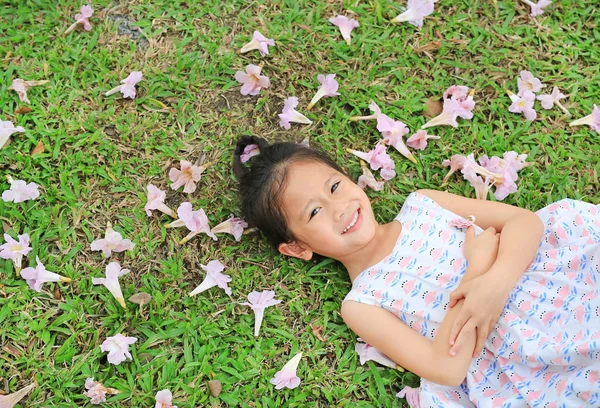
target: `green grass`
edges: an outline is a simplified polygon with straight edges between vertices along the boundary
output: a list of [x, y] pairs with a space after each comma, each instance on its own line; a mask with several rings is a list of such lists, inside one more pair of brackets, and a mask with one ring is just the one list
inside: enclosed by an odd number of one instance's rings
[[[18, 204], [0, 202], [1, 225], [8, 234], [30, 233], [34, 247], [24, 266], [38, 255], [47, 268], [74, 279], [72, 284], [46, 284], [42, 294], [30, 290], [8, 262], [0, 261], [0, 390], [11, 393], [34, 380], [40, 385], [18, 405], [53, 407], [90, 406], [82, 392], [88, 375], [122, 392], [109, 399], [109, 406], [152, 407], [157, 390], [170, 388], [179, 407], [217, 406], [282, 407], [401, 407], [394, 395], [405, 385], [417, 386], [417, 376], [368, 364], [361, 367], [354, 351], [355, 336], [345, 327], [338, 310], [350, 285], [345, 270], [334, 262], [306, 263], [276, 255], [258, 235], [246, 235], [239, 244], [224, 235], [215, 243], [203, 234], [184, 246], [176, 245], [186, 232], [164, 229], [167, 217], [144, 215], [145, 187], [149, 182], [168, 190], [167, 171], [182, 159], [194, 161], [202, 155], [219, 163], [205, 173], [197, 191], [189, 196], [169, 190], [168, 203], [174, 208], [185, 199], [206, 210], [212, 226], [238, 212], [234, 178], [231, 170], [232, 148], [240, 134], [258, 134], [270, 140], [300, 140], [306, 136], [330, 152], [357, 178], [361, 166], [344, 149], [368, 150], [379, 138], [373, 122], [348, 122], [349, 116], [366, 113], [369, 100], [376, 99], [385, 113], [408, 124], [413, 132], [427, 120], [422, 114], [428, 97], [437, 97], [453, 83], [477, 89], [474, 120], [460, 122], [459, 128], [439, 127], [430, 132], [443, 137], [418, 154], [418, 166], [394, 153], [398, 175], [379, 193], [369, 191], [378, 220], [386, 223], [397, 214], [406, 195], [418, 188], [438, 188], [445, 171], [440, 162], [453, 154], [500, 155], [508, 149], [527, 154], [537, 165], [520, 171], [519, 190], [504, 201], [536, 210], [564, 196], [599, 203], [600, 138], [588, 128], [568, 128], [569, 119], [558, 110], [538, 110], [539, 119], [532, 123], [507, 111], [510, 101], [503, 89], [516, 90], [516, 75], [525, 68], [570, 96], [564, 103], [576, 118], [590, 114], [593, 103], [600, 103], [599, 11], [595, 1], [563, 1], [550, 5], [544, 15], [533, 21], [524, 5], [516, 1], [440, 0], [420, 31], [407, 24], [395, 26], [387, 22], [401, 11], [404, 3], [388, 0], [330, 2], [261, 0], [253, 1], [131, 1], [118, 5], [104, 0], [93, 3], [92, 31], [61, 36], [80, 6], [76, 1], [10, 1], [0, 9], [0, 118], [25, 127], [26, 133], [13, 135], [10, 144], [0, 151], [0, 192], [10, 187], [3, 174], [40, 184], [42, 195], [39, 200]], [[132, 303], [124, 312], [104, 287], [91, 284], [91, 276], [102, 277], [107, 261], [90, 249], [91, 241], [102, 236], [108, 220], [137, 246], [129, 253], [111, 257], [133, 272], [121, 279], [126, 298], [142, 290], [154, 296], [142, 316]], [[218, 258], [232, 277], [232, 298], [215, 288], [192, 299], [187, 295], [204, 276], [199, 265]], [[267, 309], [260, 337], [253, 338], [253, 313], [239, 304], [254, 290], [274, 289], [281, 304]], [[255, 97], [242, 97], [233, 75], [250, 63], [260, 64], [273, 85]], [[132, 348], [133, 360], [112, 367], [100, 351], [100, 342], [120, 331], [139, 340]], [[276, 391], [269, 381], [291, 355], [304, 352], [298, 373], [303, 383], [297, 389]], [[285, 131], [277, 124], [284, 97], [299, 96], [300, 108], [315, 124]], [[318, 86], [316, 75], [336, 72], [342, 96], [322, 99], [310, 113], [304, 109]], [[8, 87], [15, 77], [50, 80], [50, 84], [30, 89], [31, 113], [14, 114], [22, 104]], [[361, 26], [353, 33], [353, 46], [347, 46], [328, 18], [349, 9], [357, 14]], [[144, 73], [134, 101], [102, 95], [135, 69]], [[236, 54], [256, 29], [277, 42], [267, 58], [257, 53]], [[142, 30], [149, 47], [120, 34], [109, 16], [123, 13]], [[455, 175], [446, 190], [474, 198], [474, 190]], [[206, 388], [209, 379], [222, 380], [223, 394], [213, 399]], [[413, 49], [438, 40], [441, 48], [426, 55]], [[30, 155], [39, 140], [47, 147], [43, 154]], [[310, 325], [323, 327], [324, 343], [313, 332]]]

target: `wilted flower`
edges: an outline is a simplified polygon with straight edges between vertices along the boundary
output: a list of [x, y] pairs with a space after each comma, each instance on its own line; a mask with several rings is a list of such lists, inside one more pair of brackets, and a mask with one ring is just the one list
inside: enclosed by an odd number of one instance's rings
[[456, 85], [452, 85], [445, 91], [443, 95], [443, 99], [449, 99], [453, 98], [459, 100], [466, 100], [467, 97], [468, 99], [469, 93], [469, 88], [466, 86]]
[[0, 258], [7, 259], [11, 259], [15, 265], [16, 275], [20, 276], [22, 261], [23, 256], [27, 256], [32, 249], [29, 245], [29, 238], [28, 234], [23, 234], [18, 236], [18, 241], [14, 239], [9, 235], [5, 233], [4, 236], [6, 243], [0, 246]]
[[318, 81], [321, 85], [317, 92], [310, 102], [306, 109], [310, 110], [322, 97], [331, 97], [336, 96], [341, 94], [337, 92], [339, 86], [337, 81], [335, 79], [336, 74], [330, 74], [326, 75], [318, 75], [317, 78]]
[[541, 103], [542, 107], [545, 109], [551, 109], [555, 104], [566, 114], [570, 116], [570, 112], [560, 103], [560, 99], [567, 97], [559, 91], [558, 87], [554, 86], [553, 90], [551, 94], [542, 94], [536, 97]]
[[37, 384], [33, 383], [11, 394], [5, 395], [0, 395], [0, 408], [12, 408], [32, 390]]
[[355, 350], [359, 356], [360, 364], [363, 365], [368, 361], [374, 361], [384, 366], [391, 368], [395, 368], [400, 367], [395, 362], [372, 346], [360, 338], [357, 338], [357, 342], [355, 345]]
[[169, 172], [169, 177], [172, 182], [171, 189], [176, 190], [182, 186], [184, 186], [183, 193], [192, 193], [196, 190], [196, 186], [195, 182], [199, 181], [203, 172], [213, 164], [212, 162], [198, 166], [186, 160], [180, 160], [181, 171], [175, 168], [171, 168]]
[[523, 113], [526, 119], [530, 121], [534, 121], [537, 117], [537, 113], [533, 107], [535, 102], [535, 94], [531, 91], [527, 91], [523, 92], [522, 96], [515, 95], [513, 92], [507, 91], [512, 102], [513, 102], [508, 109], [510, 112], [517, 113]]
[[290, 129], [291, 127], [290, 122], [305, 124], [312, 124], [313, 122], [304, 115], [295, 110], [298, 105], [298, 97], [290, 97], [284, 100], [284, 107], [281, 114], [278, 115], [280, 119], [280, 125], [286, 129]]
[[155, 397], [156, 403], [155, 408], [179, 408], [176, 406], [172, 405], [172, 394], [170, 390], [166, 389], [165, 389], [158, 392], [157, 393]]
[[244, 53], [248, 52], [252, 50], [258, 50], [263, 57], [269, 54], [268, 46], [274, 46], [275, 44], [274, 39], [268, 39], [258, 31], [254, 31], [252, 39], [249, 43], [245, 45], [241, 48], [240, 53]]
[[46, 270], [45, 266], [41, 262], [37, 256], [36, 258], [37, 265], [35, 269], [31, 267], [25, 268], [21, 271], [21, 275], [26, 281], [30, 288], [35, 291], [40, 292], [43, 284], [49, 282], [56, 282], [60, 281], [68, 283], [72, 281], [70, 278], [63, 277], [55, 273]]
[[167, 206], [164, 202], [166, 197], [166, 193], [158, 188], [152, 184], [149, 184], [147, 187], [148, 196], [147, 194], [147, 202], [144, 208], [148, 216], [151, 216], [153, 210], [157, 210], [174, 218], [177, 218], [176, 213]]
[[121, 92], [124, 98], [129, 98], [134, 99], [136, 96], [136, 90], [135, 86], [138, 82], [142, 80], [143, 74], [139, 71], [134, 71], [129, 74], [129, 76], [120, 82], [123, 84], [116, 87], [105, 93], [106, 96], [109, 96], [117, 92]]
[[395, 163], [386, 152], [386, 146], [378, 142], [374, 149], [366, 153], [350, 149], [347, 149], [347, 151], [367, 162], [372, 170], [377, 170], [382, 169], [380, 173], [384, 180], [389, 180], [395, 176]]
[[126, 306], [120, 284], [118, 278], [130, 272], [130, 269], [121, 269], [119, 262], [112, 262], [107, 265], [105, 270], [106, 278], [92, 278], [92, 283], [95, 285], [101, 284], [105, 286], [115, 298], [122, 307], [126, 309]]
[[228, 233], [234, 236], [235, 240], [239, 242], [244, 230], [248, 225], [242, 218], [236, 217], [231, 216], [229, 219], [219, 224], [210, 230], [213, 234], [222, 233]]
[[256, 144], [248, 144], [244, 149], [241, 155], [240, 156], [240, 160], [242, 163], [246, 163], [250, 158], [259, 154], [260, 154], [259, 146]]
[[423, 21], [424, 17], [429, 15], [433, 13], [434, 9], [434, 4], [438, 0], [408, 0], [407, 6], [407, 10], [391, 20], [392, 23], [407, 22], [419, 28], [423, 27]]
[[205, 233], [214, 240], [218, 238], [211, 232], [208, 219], [203, 209], [195, 211], [192, 210], [192, 204], [188, 202], [183, 202], [178, 208], [177, 212], [179, 219], [165, 226], [168, 228], [172, 228], [186, 226], [191, 232], [183, 239], [178, 243], [184, 244], [199, 233]]
[[549, 0], [539, 0], [537, 4], [529, 0], [522, 0], [523, 2], [531, 7], [531, 16], [537, 16], [543, 14], [544, 10], [544, 8], [551, 4], [553, 2]]
[[80, 7], [80, 13], [75, 15], [75, 22], [64, 32], [64, 36], [74, 30], [77, 25], [82, 24], [84, 31], [90, 31], [92, 27], [88, 19], [93, 15], [93, 10], [90, 5], [85, 5]]
[[600, 108], [594, 104], [593, 110], [591, 114], [583, 118], [574, 121], [569, 124], [571, 126], [575, 126], [588, 125], [595, 131], [600, 133]]
[[475, 223], [476, 217], [472, 215], [465, 218], [461, 217], [455, 218], [448, 222], [449, 225], [457, 228], [462, 229], [467, 228], [471, 226]]
[[365, 189], [367, 186], [371, 188], [376, 191], [380, 191], [383, 189], [384, 183], [383, 181], [377, 181], [363, 160], [361, 160], [361, 166], [363, 173], [358, 179], [357, 184], [361, 189]]
[[132, 356], [129, 351], [129, 345], [134, 344], [138, 339], [134, 337], [128, 337], [124, 336], [120, 333], [115, 334], [117, 335], [111, 337], [107, 337], [105, 341], [100, 346], [102, 352], [108, 352], [107, 358], [110, 364], [118, 365], [122, 362], [126, 360], [127, 358], [132, 359]]
[[519, 92], [518, 91], [518, 96], [523, 96], [525, 92], [530, 91], [535, 93], [540, 91], [544, 86], [539, 79], [534, 77], [532, 73], [524, 70], [520, 72], [520, 78], [517, 79], [518, 88]]
[[462, 169], [463, 164], [466, 159], [466, 157], [462, 155], [457, 154], [452, 156], [451, 156], [450, 160], [443, 160], [442, 165], [446, 167], [450, 165], [450, 170], [444, 178], [442, 183], [446, 183], [450, 176], [455, 172]]
[[275, 389], [279, 390], [285, 387], [292, 389], [296, 388], [300, 383], [300, 378], [296, 374], [298, 365], [302, 356], [302, 353], [297, 353], [292, 359], [288, 361], [280, 371], [278, 371], [275, 375], [270, 381], [274, 386], [275, 384]]
[[3, 192], [2, 195], [2, 200], [6, 202], [13, 202], [17, 203], [22, 202], [29, 200], [34, 200], [40, 196], [38, 189], [38, 185], [33, 182], [27, 183], [22, 180], [14, 180], [11, 176], [7, 176], [8, 180], [11, 185], [10, 189]]
[[43, 85], [49, 82], [48, 80], [30, 81], [25, 81], [19, 78], [13, 80], [11, 86], [7, 89], [14, 90], [18, 95], [20, 100], [29, 104], [30, 100], [28, 99], [27, 92], [30, 87], [35, 86]]
[[85, 388], [88, 390], [83, 393], [91, 399], [91, 404], [100, 404], [106, 402], [106, 394], [115, 395], [119, 393], [119, 391], [115, 389], [105, 387], [102, 383], [94, 381], [93, 377], [86, 379], [85, 384]]
[[255, 322], [254, 337], [258, 336], [264, 315], [264, 311], [266, 307], [272, 306], [280, 303], [282, 301], [274, 299], [275, 293], [274, 291], [269, 291], [265, 290], [261, 292], [252, 291], [248, 296], [249, 304], [247, 301], [239, 304], [244, 305], [250, 306], [253, 310], [255, 314]]
[[414, 149], [423, 150], [425, 149], [428, 143], [427, 140], [430, 139], [440, 139], [439, 136], [428, 135], [425, 130], [419, 130], [414, 134], [408, 138], [406, 144]]
[[435, 126], [444, 125], [448, 125], [456, 128], [458, 124], [456, 120], [459, 117], [468, 120], [472, 119], [473, 115], [472, 112], [475, 106], [475, 102], [473, 98], [474, 90], [469, 91], [469, 87], [453, 85], [446, 90], [443, 95], [444, 100], [442, 113], [425, 124], [420, 128], [424, 129]]
[[269, 78], [260, 74], [262, 68], [253, 64], [249, 64], [246, 68], [246, 72], [241, 71], [237, 71], [235, 75], [235, 79], [242, 84], [241, 90], [240, 91], [242, 95], [257, 95], [262, 88], [268, 88], [270, 84]]
[[409, 129], [403, 122], [394, 120], [384, 114], [379, 114], [377, 117], [377, 129], [382, 133], [383, 139], [382, 141], [386, 144], [394, 147], [404, 156], [412, 162], [416, 164], [417, 162], [413, 155], [407, 148], [402, 138], [405, 134], [409, 133]]
[[0, 120], [0, 149], [4, 147], [9, 138], [13, 133], [20, 132], [25, 132], [24, 128], [20, 126], [14, 127], [12, 121], [4, 121]]
[[128, 250], [132, 250], [135, 245], [132, 241], [128, 239], [124, 239], [119, 232], [113, 230], [111, 223], [108, 223], [104, 238], [96, 240], [91, 243], [91, 251], [102, 251], [105, 258], [111, 257], [112, 252], [122, 252]]
[[378, 106], [374, 101], [371, 101], [369, 105], [369, 109], [373, 112], [373, 114], [368, 116], [356, 116], [349, 118], [350, 121], [369, 120], [376, 120], [381, 113], [381, 110]]
[[206, 265], [201, 265], [202, 269], [204, 269], [207, 273], [207, 274], [203, 282], [190, 293], [190, 296], [193, 296], [211, 288], [217, 286], [225, 290], [225, 292], [228, 296], [232, 294], [231, 288], [228, 287], [228, 283], [232, 280], [230, 276], [222, 273], [224, 266], [217, 260], [212, 260]]
[[396, 394], [396, 398], [406, 398], [409, 408], [417, 408], [421, 406], [420, 401], [420, 388], [413, 388], [406, 385], [401, 391]]
[[359, 27], [359, 22], [353, 19], [348, 19], [347, 17], [340, 15], [329, 19], [331, 23], [339, 28], [342, 35], [348, 45], [351, 45], [351, 33], [354, 28]]

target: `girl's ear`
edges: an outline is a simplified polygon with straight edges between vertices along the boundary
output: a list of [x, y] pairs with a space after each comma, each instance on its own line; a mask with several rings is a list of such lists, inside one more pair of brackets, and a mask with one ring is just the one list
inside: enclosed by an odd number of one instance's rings
[[290, 243], [281, 243], [278, 248], [279, 252], [282, 254], [302, 259], [307, 260], [312, 259], [313, 253], [310, 249], [302, 247], [301, 245], [296, 242]]

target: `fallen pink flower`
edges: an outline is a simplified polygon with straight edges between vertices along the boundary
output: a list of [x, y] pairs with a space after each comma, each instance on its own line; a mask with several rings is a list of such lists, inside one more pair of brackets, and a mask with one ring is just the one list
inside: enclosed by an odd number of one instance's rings
[[259, 146], [256, 144], [248, 144], [244, 149], [241, 155], [240, 156], [240, 160], [242, 163], [246, 163], [250, 158], [259, 154], [260, 154]]
[[366, 163], [361, 159], [361, 166], [363, 173], [358, 179], [357, 184], [361, 189], [365, 189], [367, 186], [371, 188], [376, 191], [380, 191], [383, 189], [384, 183], [383, 181], [377, 181], [374, 177], [372, 173], [366, 165]]
[[200, 166], [195, 165], [188, 161], [184, 160], [180, 160], [180, 164], [181, 170], [172, 167], [169, 172], [169, 177], [172, 182], [171, 189], [176, 190], [183, 186], [184, 186], [183, 193], [193, 193], [196, 189], [196, 184], [201, 178], [202, 173], [214, 163], [212, 162], [206, 163]]
[[6, 243], [0, 246], [0, 258], [12, 260], [15, 267], [16, 275], [20, 277], [20, 273], [22, 265], [22, 260], [23, 256], [27, 256], [32, 249], [29, 245], [29, 238], [28, 234], [23, 234], [18, 236], [18, 241], [14, 239], [9, 235], [5, 233], [4, 236]]
[[180, 218], [164, 226], [167, 228], [173, 228], [185, 226], [190, 230], [189, 234], [178, 243], [182, 245], [184, 244], [200, 233], [205, 233], [216, 241], [217, 237], [211, 231], [209, 225], [209, 221], [203, 209], [193, 211], [192, 204], [188, 202], [184, 202], [178, 207], [177, 213]]
[[348, 45], [351, 45], [351, 33], [353, 29], [359, 27], [359, 22], [353, 19], [348, 19], [347, 17], [340, 15], [336, 15], [338, 16], [328, 19], [331, 23], [339, 28], [342, 35]]
[[366, 116], [354, 116], [348, 119], [351, 121], [368, 120], [376, 120], [381, 113], [382, 113], [380, 108], [378, 106], [374, 101], [371, 101], [368, 107], [373, 113], [372, 115]]
[[245, 45], [240, 49], [240, 53], [244, 53], [248, 52], [252, 50], [258, 50], [263, 57], [269, 54], [268, 46], [275, 46], [275, 43], [273, 39], [268, 39], [258, 31], [254, 31], [252, 39], [249, 43]]
[[11, 86], [7, 89], [14, 90], [18, 95], [20, 100], [29, 104], [31, 103], [27, 96], [27, 92], [30, 87], [43, 85], [49, 82], [48, 80], [41, 80], [25, 81], [19, 78], [13, 80]]
[[575, 126], [588, 125], [595, 131], [600, 133], [600, 108], [594, 104], [593, 112], [589, 115], [580, 119], [574, 121], [569, 124], [571, 126]]
[[178, 408], [177, 406], [173, 405], [172, 404], [172, 394], [170, 390], [166, 389], [165, 389], [158, 392], [157, 393], [155, 397], [156, 402], [155, 407], [156, 408]]
[[538, 3], [533, 3], [532, 1], [528, 0], [522, 0], [523, 2], [531, 7], [531, 16], [537, 16], [543, 14], [544, 10], [544, 8], [551, 4], [553, 2], [549, 0], [539, 0]]
[[122, 307], [126, 309], [126, 306], [123, 295], [119, 280], [119, 276], [120, 277], [130, 272], [130, 269], [121, 269], [119, 262], [112, 262], [107, 265], [105, 270], [106, 278], [92, 278], [92, 283], [96, 285], [100, 284], [105, 286], [110, 292]]
[[228, 287], [228, 283], [232, 280], [230, 276], [222, 273], [225, 267], [217, 260], [212, 260], [206, 265], [201, 264], [201, 268], [205, 270], [207, 274], [203, 282], [193, 290], [190, 294], [190, 296], [194, 296], [215, 286], [225, 290], [225, 292], [228, 296], [232, 294], [231, 288]]
[[555, 104], [567, 115], [571, 116], [570, 112], [560, 103], [560, 99], [567, 97], [561, 93], [558, 87], [554, 86], [553, 90], [551, 94], [542, 94], [536, 97], [541, 103], [542, 107], [545, 109], [552, 109]]
[[8, 181], [11, 185], [10, 189], [3, 192], [2, 195], [2, 200], [6, 202], [13, 202], [17, 203], [22, 202], [29, 200], [34, 200], [40, 196], [37, 183], [32, 182], [27, 184], [24, 180], [14, 180], [11, 176], [7, 176]]
[[378, 142], [374, 149], [366, 153], [350, 149], [347, 149], [348, 152], [358, 157], [367, 162], [372, 170], [377, 170], [382, 169], [380, 173], [384, 180], [389, 180], [395, 176], [395, 163], [386, 152], [386, 146]]
[[545, 86], [538, 78], [534, 77], [532, 73], [524, 70], [520, 72], [520, 76], [517, 80], [518, 88], [518, 96], [522, 97], [526, 91], [530, 91], [535, 93], [540, 92], [541, 88]]
[[290, 360], [285, 364], [281, 370], [277, 372], [273, 378], [269, 381], [274, 385], [275, 385], [275, 389], [279, 390], [285, 387], [292, 389], [296, 388], [300, 384], [301, 380], [297, 375], [297, 368], [300, 361], [302, 357], [302, 353], [298, 353]]
[[427, 146], [428, 143], [427, 140], [430, 139], [436, 140], [441, 138], [438, 136], [430, 135], [429, 136], [425, 130], [419, 130], [414, 134], [408, 138], [406, 144], [410, 147], [420, 150], [424, 150]]
[[268, 77], [260, 74], [262, 68], [253, 64], [249, 64], [246, 68], [246, 72], [241, 71], [237, 71], [235, 75], [235, 79], [242, 84], [241, 90], [240, 91], [242, 95], [257, 95], [263, 88], [267, 88], [271, 85]]
[[210, 230], [213, 234], [222, 233], [228, 233], [234, 236], [234, 239], [239, 242], [243, 233], [244, 229], [248, 227], [248, 225], [242, 218], [236, 217], [231, 216], [229, 219], [219, 224]]
[[394, 120], [384, 114], [379, 114], [377, 117], [377, 128], [382, 134], [384, 144], [393, 146], [401, 154], [412, 162], [416, 164], [417, 162], [415, 158], [405, 145], [402, 137], [409, 132], [408, 128], [403, 122]]
[[443, 99], [449, 99], [454, 98], [454, 99], [463, 101], [467, 99], [469, 95], [469, 89], [467, 86], [453, 85], [452, 85], [445, 91], [443, 95]]
[[37, 256], [36, 258], [37, 265], [35, 269], [31, 267], [24, 268], [21, 272], [21, 276], [25, 279], [29, 287], [33, 290], [40, 292], [43, 284], [49, 282], [57, 282], [61, 281], [67, 283], [71, 282], [71, 279], [59, 275], [53, 272], [47, 271], [45, 267], [41, 262]]
[[449, 171], [444, 178], [442, 183], [446, 183], [450, 176], [455, 172], [462, 169], [463, 164], [466, 159], [466, 157], [462, 155], [457, 154], [452, 156], [451, 156], [450, 160], [443, 160], [442, 165], [446, 167], [450, 166], [450, 170]]
[[469, 87], [453, 85], [448, 88], [443, 94], [444, 100], [442, 113], [425, 124], [420, 128], [424, 129], [435, 126], [443, 125], [447, 125], [457, 128], [458, 124], [456, 120], [459, 117], [468, 120], [473, 119], [473, 114], [472, 112], [475, 106], [475, 102], [473, 98], [474, 90], [469, 91]]
[[129, 74], [129, 76], [120, 82], [123, 84], [114, 88], [105, 93], [106, 97], [118, 92], [121, 92], [124, 98], [129, 98], [134, 99], [136, 96], [136, 90], [135, 86], [138, 82], [142, 80], [143, 74], [139, 71], [134, 71]]
[[434, 4], [438, 0], [408, 0], [407, 6], [407, 10], [390, 21], [393, 23], [407, 22], [419, 28], [423, 27], [423, 18], [433, 13], [434, 9]]
[[2, 149], [12, 134], [18, 132], [25, 132], [24, 128], [20, 126], [15, 127], [11, 121], [4, 121], [0, 120], [0, 149]]
[[90, 5], [85, 5], [80, 7], [80, 13], [75, 15], [75, 22], [65, 31], [63, 35], [65, 35], [69, 33], [75, 29], [77, 25], [82, 24], [84, 31], [90, 31], [92, 27], [88, 19], [93, 15], [93, 10]]
[[298, 97], [290, 97], [284, 100], [284, 107], [281, 114], [278, 115], [280, 119], [280, 125], [286, 129], [290, 129], [291, 127], [290, 122], [305, 124], [312, 124], [313, 122], [304, 115], [295, 110], [298, 105]]
[[475, 216], [470, 216], [466, 218], [461, 217], [455, 218], [448, 222], [449, 225], [460, 229], [464, 229], [469, 227], [473, 225], [475, 222]]
[[102, 383], [94, 381], [93, 377], [86, 379], [85, 383], [85, 387], [87, 390], [83, 394], [91, 399], [90, 403], [96, 405], [106, 402], [106, 394], [115, 395], [119, 393], [119, 391], [115, 389], [105, 387]]
[[537, 117], [537, 113], [533, 107], [535, 102], [535, 94], [531, 91], [525, 91], [522, 96], [516, 95], [510, 91], [506, 90], [512, 102], [513, 102], [508, 109], [511, 113], [523, 113], [526, 119], [530, 121], [534, 121]]
[[6, 395], [0, 395], [0, 408], [12, 408], [32, 390], [37, 384], [33, 383], [13, 393]]
[[107, 337], [100, 347], [102, 352], [108, 352], [107, 358], [109, 362], [114, 365], [118, 365], [127, 359], [127, 358], [132, 359], [132, 356], [129, 351], [129, 345], [134, 344], [138, 339], [134, 337], [128, 337], [124, 336], [120, 333], [115, 334], [117, 335], [111, 337]]
[[147, 187], [148, 196], [147, 194], [147, 202], [144, 208], [148, 216], [151, 216], [153, 210], [157, 210], [161, 212], [174, 218], [178, 218], [177, 217], [176, 213], [167, 206], [164, 202], [166, 197], [166, 193], [155, 186], [153, 184], [149, 184]]
[[112, 252], [123, 252], [127, 250], [132, 250], [135, 245], [132, 241], [128, 239], [124, 239], [119, 232], [113, 230], [111, 223], [108, 223], [104, 238], [96, 240], [91, 243], [91, 251], [102, 251], [104, 258], [107, 258], [111, 256]]
[[259, 334], [262, 323], [264, 315], [264, 311], [266, 307], [272, 306], [281, 303], [281, 300], [274, 299], [275, 293], [274, 291], [269, 291], [265, 290], [261, 292], [254, 291], [249, 294], [248, 297], [249, 302], [244, 302], [239, 304], [250, 306], [253, 310], [255, 314], [255, 322], [254, 335], [256, 338]]
[[385, 355], [369, 344], [365, 342], [359, 337], [355, 346], [355, 350], [359, 356], [360, 364], [363, 365], [368, 361], [374, 361], [384, 366], [391, 368], [402, 368], [395, 363], [395, 362]]
[[420, 388], [412, 388], [406, 385], [401, 391], [396, 394], [396, 398], [405, 398], [410, 408], [417, 408], [421, 407], [420, 400]]
[[339, 85], [335, 78], [336, 74], [330, 74], [326, 75], [318, 75], [317, 78], [318, 81], [321, 85], [315, 95], [312, 99], [307, 107], [307, 110], [310, 110], [321, 98], [326, 97], [331, 97], [339, 95], [338, 91]]

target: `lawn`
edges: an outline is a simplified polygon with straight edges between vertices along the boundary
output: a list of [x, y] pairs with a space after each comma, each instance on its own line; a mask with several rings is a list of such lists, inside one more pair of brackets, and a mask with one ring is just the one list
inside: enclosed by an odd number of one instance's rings
[[[474, 189], [457, 174], [440, 188], [446, 169], [440, 163], [454, 154], [499, 155], [512, 149], [536, 164], [519, 172], [519, 190], [504, 201], [535, 210], [566, 196], [599, 204], [600, 138], [590, 127], [568, 127], [570, 120], [588, 115], [600, 100], [599, 6], [595, 0], [554, 2], [540, 17], [530, 17], [529, 7], [519, 1], [440, 0], [420, 30], [409, 24], [392, 25], [388, 21], [404, 10], [405, 1], [218, 0], [93, 2], [92, 30], [62, 35], [83, 3], [45, 0], [27, 1], [8, 0], [0, 8], [0, 119], [23, 127], [0, 152], [0, 192], [10, 187], [5, 175], [40, 184], [40, 198], [18, 204], [0, 201], [2, 228], [13, 237], [28, 232], [33, 248], [23, 266], [33, 265], [37, 255], [48, 269], [72, 279], [72, 283], [46, 283], [41, 294], [30, 289], [8, 261], [0, 260], [0, 395], [16, 391], [34, 381], [39, 384], [17, 407], [68, 407], [91, 406], [83, 391], [88, 376], [121, 393], [108, 398], [107, 407], [154, 407], [156, 391], [170, 389], [179, 408], [211, 406], [274, 407], [400, 407], [403, 401], [394, 396], [404, 385], [418, 386], [418, 377], [369, 362], [362, 367], [354, 350], [356, 336], [344, 325], [338, 310], [351, 285], [344, 269], [334, 261], [304, 262], [278, 256], [256, 232], [242, 236], [241, 243], [224, 234], [216, 242], [203, 234], [180, 246], [185, 229], [165, 229], [169, 216], [145, 214], [146, 187], [150, 182], [167, 192], [167, 204], [174, 209], [185, 200], [205, 210], [212, 226], [239, 212], [232, 163], [233, 146], [241, 134], [256, 134], [271, 141], [310, 138], [311, 144], [329, 151], [356, 179], [361, 172], [359, 161], [344, 149], [370, 150], [380, 137], [373, 122], [350, 122], [350, 116], [365, 114], [372, 98], [388, 115], [407, 124], [413, 133], [429, 119], [424, 114], [428, 98], [439, 98], [449, 85], [466, 85], [475, 90], [474, 119], [459, 121], [459, 128], [435, 127], [429, 132], [442, 137], [416, 153], [417, 165], [390, 150], [398, 173], [381, 192], [368, 191], [378, 220], [387, 223], [398, 213], [406, 196], [417, 188], [435, 188], [474, 198]], [[125, 311], [104, 287], [92, 285], [91, 277], [102, 277], [109, 261], [90, 249], [90, 242], [103, 236], [108, 222], [136, 245], [134, 249], [110, 257], [132, 272], [120, 279], [126, 299], [143, 290], [153, 298], [142, 310], [129, 301]], [[519, 71], [528, 70], [547, 84], [546, 93], [556, 84], [568, 97], [561, 102], [573, 113], [571, 119], [558, 109], [540, 110], [534, 123], [507, 109], [511, 102], [505, 90], [516, 92]], [[168, 171], [182, 160], [217, 161], [203, 175], [196, 191], [190, 195], [169, 189]], [[220, 259], [231, 278], [232, 297], [215, 287], [195, 297], [187, 296], [206, 275], [199, 265]], [[274, 290], [281, 303], [267, 309], [259, 338], [253, 336], [254, 315], [249, 307], [239, 305], [251, 291]], [[257, 96], [242, 96], [234, 74], [249, 64], [261, 65], [272, 84]], [[130, 349], [134, 359], [112, 366], [99, 346], [105, 338], [120, 332], [139, 339]], [[297, 372], [302, 382], [297, 389], [275, 390], [269, 380], [297, 352], [304, 353]], [[291, 131], [280, 128], [278, 116], [288, 96], [299, 97], [299, 109], [313, 121], [313, 125], [293, 125]], [[341, 96], [322, 99], [310, 112], [305, 109], [318, 87], [317, 75], [335, 73]], [[144, 72], [135, 100], [103, 95], [133, 71]], [[241, 55], [236, 52], [250, 40], [255, 29], [277, 42], [265, 58], [256, 51]], [[340, 13], [359, 20], [349, 47], [328, 19]], [[31, 105], [23, 104], [9, 87], [14, 78], [51, 81], [28, 92]], [[224, 387], [219, 397], [211, 397], [206, 383], [219, 379]]]

